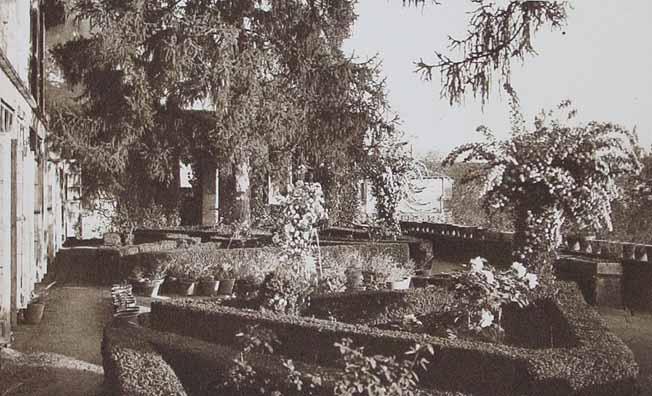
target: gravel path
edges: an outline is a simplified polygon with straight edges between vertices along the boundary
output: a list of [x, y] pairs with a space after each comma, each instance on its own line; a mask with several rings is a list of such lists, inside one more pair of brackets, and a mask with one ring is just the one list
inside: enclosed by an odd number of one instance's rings
[[109, 288], [92, 287], [55, 286], [50, 292], [46, 302], [46, 308], [42, 322], [37, 325], [20, 325], [14, 329], [15, 341], [12, 349], [3, 349], [0, 355], [0, 396], [32, 395], [37, 396], [93, 396], [102, 394], [103, 371], [101, 365], [101, 355], [100, 351], [103, 329], [111, 318], [112, 308]]
[[606, 321], [609, 328], [625, 342], [634, 353], [640, 368], [639, 382], [641, 386], [641, 395], [652, 395], [652, 313], [634, 313], [633, 315], [628, 311], [602, 307], [597, 309]]

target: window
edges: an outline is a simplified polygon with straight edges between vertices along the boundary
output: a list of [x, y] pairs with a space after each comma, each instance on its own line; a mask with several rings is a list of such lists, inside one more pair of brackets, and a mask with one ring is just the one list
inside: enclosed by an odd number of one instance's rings
[[14, 120], [14, 111], [4, 101], [0, 101], [0, 133], [9, 133], [13, 130]]

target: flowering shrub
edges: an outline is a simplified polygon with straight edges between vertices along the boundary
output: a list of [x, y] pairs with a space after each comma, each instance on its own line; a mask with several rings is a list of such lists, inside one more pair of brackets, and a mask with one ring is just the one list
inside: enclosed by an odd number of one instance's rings
[[453, 297], [446, 309], [453, 313], [455, 323], [459, 326], [463, 326], [472, 331], [479, 332], [485, 329], [492, 327], [500, 333], [502, 332], [501, 323], [502, 309], [506, 304], [514, 303], [522, 308], [529, 305], [529, 296], [532, 290], [538, 286], [538, 278], [536, 274], [530, 272], [520, 263], [514, 262], [509, 270], [497, 271], [492, 266], [488, 265], [486, 260], [480, 257], [470, 260], [470, 270], [454, 274], [454, 282]]
[[266, 275], [259, 289], [260, 308], [279, 313], [298, 315], [306, 302], [307, 298], [315, 290], [315, 283], [310, 274], [306, 272], [304, 262], [299, 259], [287, 259], [278, 265], [276, 269]]
[[499, 142], [486, 127], [477, 128], [486, 136], [486, 142], [469, 144], [458, 147], [445, 159], [445, 164], [452, 164], [461, 156], [465, 162], [479, 161], [485, 164], [488, 176], [486, 180], [483, 200], [486, 209], [506, 210], [512, 214], [515, 222], [515, 259], [534, 269], [547, 281], [552, 280], [554, 252], [561, 242], [561, 228], [567, 218], [581, 225], [598, 228], [605, 224], [610, 229], [611, 201], [618, 197], [620, 192], [616, 184], [616, 179], [623, 175], [637, 172], [640, 167], [635, 148], [635, 134], [611, 123], [591, 122], [582, 126], [566, 125], [576, 112], [568, 109], [570, 102], [563, 102], [558, 109], [565, 112], [557, 117], [553, 112], [541, 113], [535, 120], [533, 130], [528, 131], [518, 107], [518, 100], [512, 95], [512, 117], [513, 127], [511, 139]]
[[324, 205], [324, 197], [320, 183], [305, 183], [299, 180], [295, 185], [283, 199], [281, 203], [282, 208], [277, 224], [278, 230], [274, 237], [274, 241], [283, 248], [286, 255], [291, 258], [311, 256], [314, 249], [313, 241], [316, 226], [328, 218]]

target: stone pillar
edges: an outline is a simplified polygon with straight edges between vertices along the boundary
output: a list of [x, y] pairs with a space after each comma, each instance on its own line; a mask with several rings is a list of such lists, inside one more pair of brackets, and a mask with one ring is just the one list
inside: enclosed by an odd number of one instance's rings
[[201, 226], [212, 226], [218, 224], [219, 220], [219, 190], [218, 185], [219, 175], [219, 171], [214, 164], [204, 163], [201, 168], [201, 222]]
[[623, 308], [623, 267], [621, 262], [612, 261], [597, 261], [594, 279], [595, 289], [594, 294], [595, 304], [598, 306], [607, 306], [619, 308]]
[[0, 345], [7, 344], [11, 341], [11, 268], [12, 261], [11, 246], [12, 239], [11, 236], [11, 190], [12, 184], [11, 173], [11, 141], [6, 138], [0, 138]]
[[244, 156], [241, 160], [236, 162], [234, 166], [235, 188], [234, 216], [233, 220], [241, 224], [251, 225], [251, 214], [250, 197], [251, 193], [250, 188], [250, 164], [248, 156]]

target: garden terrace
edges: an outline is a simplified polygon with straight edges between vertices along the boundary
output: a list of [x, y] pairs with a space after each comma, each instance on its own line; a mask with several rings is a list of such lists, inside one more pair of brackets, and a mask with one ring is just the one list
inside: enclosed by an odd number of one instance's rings
[[[557, 269], [562, 279], [577, 281], [581, 285], [585, 298], [592, 303], [630, 307], [649, 311], [652, 310], [652, 290], [649, 286], [652, 282], [652, 245], [582, 238], [575, 235], [566, 235], [558, 252], [566, 262], [571, 256], [571, 263], [565, 262], [557, 263]], [[511, 254], [513, 233], [496, 231], [477, 227], [438, 223], [403, 222], [402, 227], [404, 234], [429, 242], [430, 254], [439, 259], [463, 263], [476, 256], [486, 257], [492, 265], [507, 266], [512, 262]], [[606, 294], [601, 297], [601, 288]], [[604, 263], [614, 263], [607, 267]]]
[[[464, 392], [480, 395], [635, 395], [638, 369], [631, 352], [620, 339], [608, 331], [596, 312], [585, 303], [576, 286], [562, 283], [562, 290], [555, 304], [560, 315], [552, 315], [548, 320], [561, 322], [556, 326], [568, 330], [559, 332], [561, 347], [535, 349], [459, 339], [453, 340], [415, 333], [378, 329], [364, 325], [244, 310], [221, 306], [218, 302], [205, 300], [201, 301], [176, 300], [152, 303], [151, 326], [157, 330], [191, 337], [218, 344], [231, 345], [236, 342], [236, 334], [249, 325], [256, 325], [274, 331], [281, 343], [274, 352], [300, 362], [333, 368], [338, 355], [332, 345], [345, 337], [351, 338], [356, 346], [364, 346], [367, 354], [402, 355], [416, 343], [434, 345], [435, 355], [427, 369], [420, 377], [422, 387]], [[533, 327], [520, 323], [528, 328], [518, 329], [526, 336]]]

